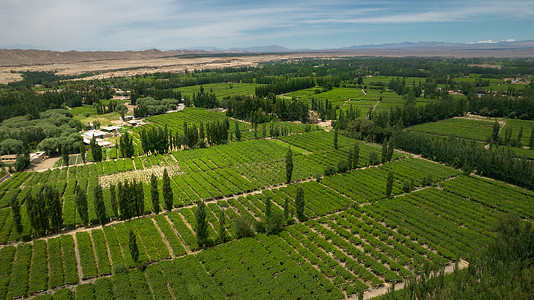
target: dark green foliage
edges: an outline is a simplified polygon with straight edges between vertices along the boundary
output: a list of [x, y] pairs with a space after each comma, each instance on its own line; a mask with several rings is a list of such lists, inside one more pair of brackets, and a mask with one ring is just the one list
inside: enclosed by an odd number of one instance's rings
[[429, 186], [433, 184], [432, 174], [431, 176], [431, 174], [427, 174], [422, 180], [422, 181], [421, 185], [424, 186]]
[[241, 137], [242, 137], [241, 131], [239, 127], [239, 123], [237, 120], [235, 123], [235, 136], [237, 141], [241, 141]]
[[496, 120], [493, 125], [493, 129], [491, 137], [491, 139], [493, 142], [494, 143], [498, 143], [499, 139], [498, 134], [499, 136], [500, 126], [499, 124]]
[[164, 169], [163, 178], [163, 182], [162, 191], [166, 209], [169, 211], [171, 211], [173, 207], [173, 194], [170, 183], [170, 178], [168, 174], [167, 169]]
[[80, 143], [79, 149], [81, 158], [84, 164], [85, 162], [86, 164], [86, 146], [82, 143], [84, 142]]
[[227, 240], [227, 236], [225, 222], [226, 217], [225, 216], [225, 211], [224, 209], [220, 209], [222, 210], [218, 213], [219, 227], [219, 239], [221, 243], [223, 243]]
[[521, 142], [523, 134], [523, 126], [521, 126], [518, 134], [517, 141], [518, 146], [522, 147], [521, 146]]
[[133, 193], [135, 201], [134, 204], [135, 209], [134, 212], [136, 216], [140, 216], [144, 214], [144, 197], [143, 184], [140, 180], [140, 182], [136, 182], [135, 178], [134, 180], [131, 186], [132, 186]]
[[392, 171], [391, 170], [388, 174], [386, 185], [386, 197], [389, 198], [390, 198], [392, 193], [394, 181], [394, 175]]
[[325, 176], [331, 176], [336, 174], [337, 172], [336, 168], [333, 166], [329, 166], [325, 168], [324, 173]]
[[131, 229], [129, 232], [129, 248], [131, 256], [134, 262], [137, 263], [139, 258], [139, 253], [136, 236], [134, 232]]
[[402, 187], [403, 192], [408, 193], [413, 189], [412, 183], [410, 181], [406, 180], [405, 180]]
[[28, 154], [19, 154], [21, 153], [17, 154], [15, 164], [15, 171], [17, 172], [21, 172], [25, 170], [30, 164], [30, 159]]
[[[169, 151], [171, 134], [170, 133], [166, 124], [164, 128], [160, 127], [152, 127], [152, 129], [146, 130], [143, 128], [140, 133], [140, 139], [142, 148], [144, 153], [165, 153]], [[197, 141], [198, 139], [198, 131], [197, 133]]]
[[394, 148], [393, 143], [391, 139], [389, 139], [388, 142], [387, 157], [387, 161], [391, 161], [394, 153]]
[[300, 186], [297, 188], [295, 200], [295, 205], [297, 217], [299, 221], [303, 222], [307, 220], [307, 218], [305, 215], [304, 208], [305, 210], [304, 190]]
[[134, 155], [135, 149], [133, 144], [133, 140], [128, 132], [126, 132], [120, 136], [120, 140], [121, 156], [130, 158]]
[[81, 188], [82, 187], [78, 184], [76, 188], [75, 197], [76, 208], [81, 220], [81, 223], [85, 226], [89, 225], [88, 209], [87, 196], [85, 190]]
[[94, 205], [96, 214], [99, 221], [102, 226], [106, 224], [107, 220], [105, 209], [105, 206], [103, 196], [103, 191], [101, 185], [97, 184], [99, 185], [96, 185], [93, 192], [94, 194]]
[[20, 204], [19, 204], [17, 199], [17, 195], [15, 194], [12, 198], [10, 202], [11, 209], [12, 209], [14, 225], [16, 230], [19, 235], [22, 234], [23, 229], [21, 220], [20, 209]]
[[117, 217], [119, 216], [118, 207], [117, 197], [116, 192], [116, 188], [114, 184], [110, 184], [109, 188], [110, 194], [110, 199], [112, 210], [115, 216]]
[[247, 218], [242, 217], [238, 217], [235, 221], [236, 235], [237, 238], [250, 237], [254, 236], [254, 232], [250, 223]]
[[206, 205], [202, 200], [198, 200], [195, 212], [194, 212], [196, 220], [195, 231], [197, 239], [198, 246], [202, 248], [203, 247], [207, 246], [208, 238], [208, 227], [209, 225], [206, 216]]
[[529, 141], [529, 146], [530, 148], [534, 148], [534, 126], [533, 129], [532, 129]]
[[378, 156], [377, 152], [373, 150], [369, 153], [369, 165], [377, 165], [379, 163]]
[[279, 234], [282, 230], [285, 223], [284, 215], [280, 211], [276, 210], [275, 210], [273, 211], [272, 211], [269, 217], [266, 217], [265, 226], [265, 230], [267, 234]]
[[50, 230], [54, 232], [59, 232], [63, 225], [62, 204], [60, 198], [59, 192], [55, 189], [47, 185], [34, 197], [28, 192], [25, 197], [24, 201], [26, 205], [27, 213], [30, 220], [30, 224], [38, 237], [44, 235]]
[[155, 175], [153, 173], [151, 176], [151, 198], [154, 210], [154, 211], [157, 215], [160, 211], [159, 198], [159, 193], [157, 183], [157, 179]]
[[384, 163], [387, 161], [387, 149], [388, 151], [387, 144], [387, 139], [384, 139], [383, 143], [382, 144], [382, 149], [381, 162]]
[[119, 211], [121, 219], [126, 220], [131, 218], [137, 216], [144, 214], [144, 195], [142, 182], [137, 183], [135, 180], [131, 183], [127, 181], [123, 183], [119, 182], [118, 187], [118, 191], [117, 195], [118, 197]]
[[288, 184], [291, 182], [293, 170], [293, 154], [290, 147], [289, 146], [286, 156], [286, 183]]
[[68, 147], [63, 147], [62, 150], [62, 158], [64, 166], [68, 167], [70, 162], [69, 156], [69, 152]]
[[348, 169], [351, 170], [353, 169], [354, 161], [354, 150], [355, 149], [351, 148], [349, 150], [347, 161], [348, 165]]
[[345, 172], [349, 171], [349, 164], [347, 160], [342, 160], [344, 159], [340, 160], [339, 160], [337, 164], [337, 171], [340, 173], [347, 173]]
[[59, 192], [54, 188], [46, 185], [42, 192], [46, 200], [50, 224], [50, 228], [53, 232], [58, 233], [63, 226], [63, 219], [62, 204]]
[[268, 195], [267, 194], [265, 201], [265, 214], [266, 218], [269, 218], [271, 216], [272, 210], [272, 204], [271, 197]]
[[91, 140], [90, 145], [91, 153], [95, 162], [101, 162], [102, 160], [102, 147], [96, 142], [96, 138], [94, 135]]

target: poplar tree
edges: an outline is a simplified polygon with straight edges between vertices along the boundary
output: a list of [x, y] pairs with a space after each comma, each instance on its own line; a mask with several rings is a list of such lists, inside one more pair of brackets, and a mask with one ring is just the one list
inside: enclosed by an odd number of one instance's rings
[[83, 141], [80, 145], [80, 155], [82, 160], [85, 165], [86, 162], [86, 148], [84, 144], [83, 145]]
[[307, 219], [304, 212], [305, 205], [304, 194], [303, 188], [299, 186], [296, 192], [295, 205], [297, 217], [299, 221], [303, 222], [307, 220]]
[[64, 167], [65, 165], [68, 169], [70, 160], [69, 157], [69, 152], [67, 147], [63, 147], [62, 150], [62, 156]]
[[102, 160], [102, 147], [96, 142], [96, 138], [94, 135], [91, 140], [90, 145], [91, 153], [95, 162], [101, 162]]
[[151, 176], [151, 198], [155, 214], [159, 214], [160, 210], [159, 201], [159, 193], [157, 183], [157, 179], [155, 175], [153, 173]]
[[94, 195], [94, 204], [95, 210], [97, 217], [99, 220], [101, 225], [104, 226], [107, 221], [105, 209], [105, 206], [103, 198], [103, 191], [101, 185], [98, 184], [94, 189], [93, 191]]
[[46, 200], [47, 211], [49, 220], [50, 228], [53, 232], [58, 233], [63, 226], [62, 205], [60, 198], [59, 192], [54, 188], [48, 185], [42, 190], [43, 195]]
[[347, 162], [348, 162], [348, 169], [351, 170], [353, 169], [354, 161], [354, 151], [351, 147], [349, 150]]
[[112, 210], [116, 218], [117, 217], [118, 219], [119, 215], [118, 210], [118, 205], [116, 191], [115, 185], [111, 184], [110, 184], [109, 188], [110, 194], [110, 198]]
[[20, 209], [20, 205], [17, 199], [17, 197], [18, 193], [15, 193], [13, 197], [11, 199], [10, 204], [13, 214], [13, 219], [15, 227], [17, 233], [22, 234], [23, 228], [21, 221]]
[[291, 183], [292, 176], [293, 170], [293, 154], [290, 147], [289, 146], [286, 156], [286, 182], [287, 184]]
[[206, 246], [207, 245], [208, 233], [208, 222], [207, 224], [205, 205], [204, 201], [200, 200], [198, 200], [196, 209], [194, 213], [195, 214], [196, 222], [195, 231], [196, 233], [198, 246], [202, 248]]
[[173, 194], [170, 183], [170, 178], [168, 174], [167, 169], [164, 169], [163, 178], [163, 182], [162, 191], [166, 209], [169, 211], [171, 211], [173, 207]]
[[129, 247], [130, 253], [132, 258], [135, 263], [138, 263], [139, 253], [136, 237], [135, 233], [131, 230], [130, 229], [129, 236]]
[[75, 201], [77, 210], [81, 220], [81, 223], [86, 227], [89, 223], [88, 211], [87, 196], [85, 190], [81, 188], [79, 181], [76, 188], [75, 197]]
[[533, 126], [531, 133], [529, 141], [529, 146], [530, 148], [534, 148], [534, 128]]

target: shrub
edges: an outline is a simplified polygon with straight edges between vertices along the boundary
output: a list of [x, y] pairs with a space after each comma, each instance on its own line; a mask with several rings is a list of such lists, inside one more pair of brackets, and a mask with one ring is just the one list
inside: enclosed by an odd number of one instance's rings
[[349, 169], [349, 165], [347, 160], [339, 160], [337, 164], [337, 169], [339, 173], [344, 173], [348, 171]]
[[329, 166], [325, 168], [324, 173], [325, 176], [331, 176], [335, 174], [336, 174], [336, 170], [335, 167], [331, 166]]
[[241, 217], [236, 219], [235, 223], [236, 233], [237, 238], [248, 237], [250, 237], [255, 236], [250, 223], [246, 218]]

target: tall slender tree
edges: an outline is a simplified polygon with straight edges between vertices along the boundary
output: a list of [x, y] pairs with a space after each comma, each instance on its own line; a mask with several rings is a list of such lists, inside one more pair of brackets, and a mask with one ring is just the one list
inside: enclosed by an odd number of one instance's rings
[[530, 148], [534, 148], [534, 128], [533, 126], [529, 140], [529, 146]]
[[349, 150], [347, 162], [348, 162], [348, 169], [351, 170], [353, 169], [354, 161], [354, 149], [350, 148]]
[[82, 160], [85, 165], [86, 162], [86, 146], [82, 143], [84, 142], [80, 143], [80, 155]]
[[305, 204], [304, 193], [303, 189], [299, 185], [296, 192], [295, 205], [297, 217], [299, 221], [303, 222], [307, 220], [307, 219], [304, 212]]
[[196, 233], [198, 246], [202, 248], [203, 247], [207, 246], [208, 236], [208, 225], [207, 221], [206, 216], [205, 204], [203, 200], [197, 200], [197, 206], [195, 212], [196, 223], [195, 230]]
[[68, 146], [67, 148], [66, 146], [62, 148], [62, 158], [64, 166], [69, 167], [70, 158], [69, 157], [69, 153]]
[[292, 176], [293, 170], [293, 154], [290, 147], [289, 147], [287, 152], [286, 155], [286, 182], [287, 184], [291, 183]]
[[87, 196], [85, 190], [86, 189], [82, 189], [80, 184], [78, 181], [75, 192], [75, 198], [76, 208], [80, 217], [81, 223], [86, 227], [89, 223], [88, 211]]
[[20, 205], [17, 199], [17, 197], [18, 193], [14, 193], [14, 195], [11, 199], [10, 204], [12, 211], [13, 215], [13, 219], [15, 227], [16, 230], [19, 235], [22, 234], [23, 228], [21, 220], [20, 207]]
[[159, 201], [159, 193], [157, 183], [157, 178], [154, 173], [151, 176], [151, 198], [155, 214], [159, 214], [160, 210]]
[[132, 258], [135, 263], [138, 263], [139, 256], [139, 252], [138, 248], [137, 241], [135, 233], [131, 230], [130, 229], [129, 236], [129, 247], [130, 253]]
[[119, 215], [119, 211], [117, 198], [115, 185], [114, 184], [110, 184], [109, 188], [110, 194], [110, 199], [112, 210], [116, 218], [117, 217], [118, 219]]
[[384, 163], [387, 161], [387, 141], [385, 138], [382, 144], [382, 149], [381, 162]]
[[46, 204], [48, 213], [50, 228], [53, 232], [58, 233], [63, 226], [63, 221], [62, 204], [60, 198], [59, 192], [54, 188], [50, 186], [46, 185], [42, 192], [46, 200]]
[[91, 140], [90, 145], [91, 153], [95, 162], [101, 162], [102, 160], [102, 147], [97, 143], [96, 138], [94, 135]]
[[162, 191], [166, 209], [169, 211], [171, 211], [173, 207], [173, 193], [170, 184], [170, 178], [168, 174], [167, 169], [164, 169], [163, 178], [163, 182]]
[[100, 184], [97, 184], [93, 191], [94, 193], [94, 205], [96, 214], [99, 220], [101, 225], [103, 226], [106, 224], [107, 220], [106, 216], [105, 207], [103, 196], [103, 192], [102, 188]]

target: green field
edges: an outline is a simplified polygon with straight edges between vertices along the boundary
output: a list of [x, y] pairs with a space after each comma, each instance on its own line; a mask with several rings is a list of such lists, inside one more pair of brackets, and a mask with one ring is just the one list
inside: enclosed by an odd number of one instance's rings
[[[202, 85], [205, 92], [215, 93], [218, 99], [220, 100], [226, 97], [239, 95], [243, 95], [247, 96], [254, 95], [255, 91], [255, 87], [259, 84], [249, 83], [212, 83], [208, 84]], [[192, 98], [193, 94], [200, 92], [200, 85], [196, 85], [175, 89], [181, 91], [183, 97], [188, 96], [186, 97]]]
[[411, 130], [427, 133], [445, 136], [449, 136], [453, 135], [457, 137], [479, 141], [486, 141], [491, 136], [493, 128], [493, 122], [489, 120], [463, 119], [454, 118], [456, 119], [450, 119], [417, 125], [412, 127]]

